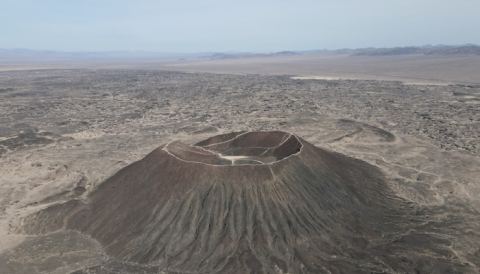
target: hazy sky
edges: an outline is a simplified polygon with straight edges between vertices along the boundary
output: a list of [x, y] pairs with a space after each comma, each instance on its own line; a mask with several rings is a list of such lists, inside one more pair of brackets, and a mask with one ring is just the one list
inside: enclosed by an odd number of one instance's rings
[[78, 51], [140, 50], [166, 52], [245, 51], [266, 52], [288, 50], [299, 50], [402, 46], [432, 44], [460, 44], [469, 43], [480, 44], [480, 0], [315, 0], [255, 0], [230, 1], [226, 0], [181, 0], [169, 1], [155, 0], [0, 0], [0, 48], [19, 48]]

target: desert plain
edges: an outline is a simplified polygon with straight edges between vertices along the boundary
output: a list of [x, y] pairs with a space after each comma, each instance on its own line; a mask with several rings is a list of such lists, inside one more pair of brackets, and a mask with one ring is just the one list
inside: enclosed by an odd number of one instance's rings
[[[141, 159], [160, 146], [178, 141], [190, 146], [214, 136], [234, 132], [262, 132], [279, 131], [294, 135], [319, 148], [365, 162], [377, 168], [385, 178], [385, 186], [393, 193], [391, 199], [408, 205], [408, 220], [380, 243], [365, 237], [365, 248], [374, 250], [365, 258], [347, 252], [344, 258], [322, 254], [325, 266], [293, 267], [311, 259], [292, 259], [292, 264], [273, 263], [239, 264], [234, 271], [257, 273], [287, 273], [291, 272], [346, 273], [354, 269], [358, 273], [478, 273], [480, 266], [480, 73], [480, 56], [335, 56], [311, 53], [291, 56], [214, 60], [206, 59], [130, 61], [126, 62], [98, 61], [70, 62], [2, 63], [0, 70], [0, 273], [202, 273], [202, 269], [174, 267], [166, 263], [145, 263], [116, 256], [92, 234], [61, 226], [56, 231], [30, 223], [30, 216], [73, 200], [89, 203], [89, 195], [120, 170]], [[341, 242], [339, 246], [362, 246], [356, 243]], [[343, 220], [339, 212], [333, 219]], [[212, 266], [211, 271], [223, 272]]]

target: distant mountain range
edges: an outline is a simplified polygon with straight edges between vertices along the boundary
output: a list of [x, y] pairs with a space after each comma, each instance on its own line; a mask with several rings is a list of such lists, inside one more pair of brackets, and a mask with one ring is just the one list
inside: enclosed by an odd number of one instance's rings
[[420, 54], [427, 55], [480, 55], [480, 46], [470, 44], [465, 45], [460, 45], [456, 46], [446, 45], [427, 45], [419, 47], [405, 47], [383, 48], [370, 48], [350, 49], [328, 50], [324, 49], [322, 50], [300, 51], [285, 51], [267, 54], [251, 53], [247, 52], [226, 54], [227, 53], [215, 53], [209, 56], [205, 56], [205, 58], [218, 59], [233, 59], [240, 58], [263, 57], [282, 56], [286, 56], [309, 53], [319, 53], [342, 54], [348, 54], [352, 56], [379, 56], [402, 55]]
[[243, 58], [258, 57], [262, 57], [283, 56], [287, 56], [300, 54], [302, 52], [288, 51], [281, 51], [283, 52], [269, 53], [252, 53], [248, 52], [232, 53], [215, 53], [212, 55], [208, 56], [204, 56], [204, 58], [219, 59], [228, 59]]
[[347, 52], [354, 56], [377, 56], [400, 55], [420, 54], [429, 55], [480, 55], [480, 46], [475, 45], [471, 44], [454, 46], [442, 45], [434, 46], [428, 45], [420, 47], [406, 47], [384, 48], [367, 48], [361, 49], [347, 50]]
[[284, 51], [272, 53], [232, 52], [211, 52], [189, 53], [178, 53], [139, 51], [114, 51], [92, 52], [70, 52], [24, 49], [0, 49], [0, 61], [12, 61], [73, 60], [93, 60], [91, 59], [106, 60], [147, 59], [185, 59], [196, 58], [219, 59], [236, 59], [243, 58], [264, 57], [287, 56], [310, 53], [347, 54], [354, 56], [380, 56], [403, 55], [419, 54], [428, 55], [480, 55], [480, 46], [471, 44], [453, 46], [451, 45], [427, 45], [419, 47], [412, 46], [408, 47], [380, 48], [371, 48], [349, 49], [329, 50], [291, 51]]

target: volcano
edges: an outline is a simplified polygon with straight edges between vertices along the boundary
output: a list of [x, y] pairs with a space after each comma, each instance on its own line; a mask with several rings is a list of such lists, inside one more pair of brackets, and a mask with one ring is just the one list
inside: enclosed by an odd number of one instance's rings
[[279, 131], [269, 132], [240, 132], [216, 136], [192, 145], [177, 141], [160, 146], [142, 159], [124, 168], [101, 184], [83, 200], [75, 199], [49, 208], [27, 218], [24, 222], [24, 231], [35, 234], [50, 232], [63, 228], [77, 230], [99, 241], [109, 255], [121, 261], [160, 266], [171, 272], [259, 273], [346, 272], [370, 271], [384, 267], [373, 247], [381, 244], [385, 236], [396, 233], [406, 209], [390, 189], [386, 178], [378, 168], [365, 162], [317, 147], [295, 135]]

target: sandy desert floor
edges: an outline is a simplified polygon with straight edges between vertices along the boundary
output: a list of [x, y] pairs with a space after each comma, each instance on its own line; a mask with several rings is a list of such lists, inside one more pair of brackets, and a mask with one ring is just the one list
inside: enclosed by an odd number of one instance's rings
[[[233, 60], [203, 61], [150, 68], [105, 68], [34, 70], [11, 70], [0, 72], [0, 264], [5, 273], [68, 273], [107, 263], [114, 269], [115, 262], [110, 260], [96, 241], [73, 231], [64, 231], [35, 237], [17, 232], [23, 217], [76, 196], [83, 197], [119, 169], [142, 158], [158, 146], [176, 140], [192, 144], [214, 135], [236, 131], [254, 131], [277, 130], [293, 133], [318, 146], [366, 161], [381, 168], [391, 180], [391, 186], [398, 195], [424, 208], [435, 208], [442, 217], [431, 222], [456, 221], [455, 229], [441, 235], [450, 243], [449, 248], [472, 274], [479, 272], [480, 214], [480, 77], [462, 72], [479, 63], [477, 59], [458, 58], [450, 65], [439, 68], [440, 60], [423, 62], [424, 73], [413, 77], [409, 67], [419, 59], [413, 58], [398, 65], [395, 72], [378, 74], [388, 63], [369, 64], [370, 71], [358, 75], [359, 68], [351, 65], [349, 71], [339, 62], [337, 71], [309, 68], [309, 62], [304, 66], [298, 61], [274, 61], [282, 64], [271, 70], [267, 58], [251, 70], [254, 60]], [[299, 76], [317, 76], [317, 79], [294, 79]], [[431, 72], [427, 68], [445, 71], [445, 75]], [[407, 80], [412, 86], [397, 80]], [[459, 74], [451, 75], [451, 69]]]
[[73, 60], [51, 59], [3, 60], [0, 66], [0, 71], [46, 69], [139, 69], [189, 72], [204, 72], [222, 74], [238, 74], [285, 75], [320, 78], [400, 81], [410, 84], [449, 85], [447, 84], [480, 84], [480, 77], [478, 73], [480, 66], [480, 56], [472, 55], [410, 55], [388, 56], [351, 56], [347, 54], [319, 53], [304, 53], [299, 55], [219, 59], [213, 59], [207, 56], [203, 58], [167, 59], [125, 59], [121, 60], [109, 59], [95, 59]]

